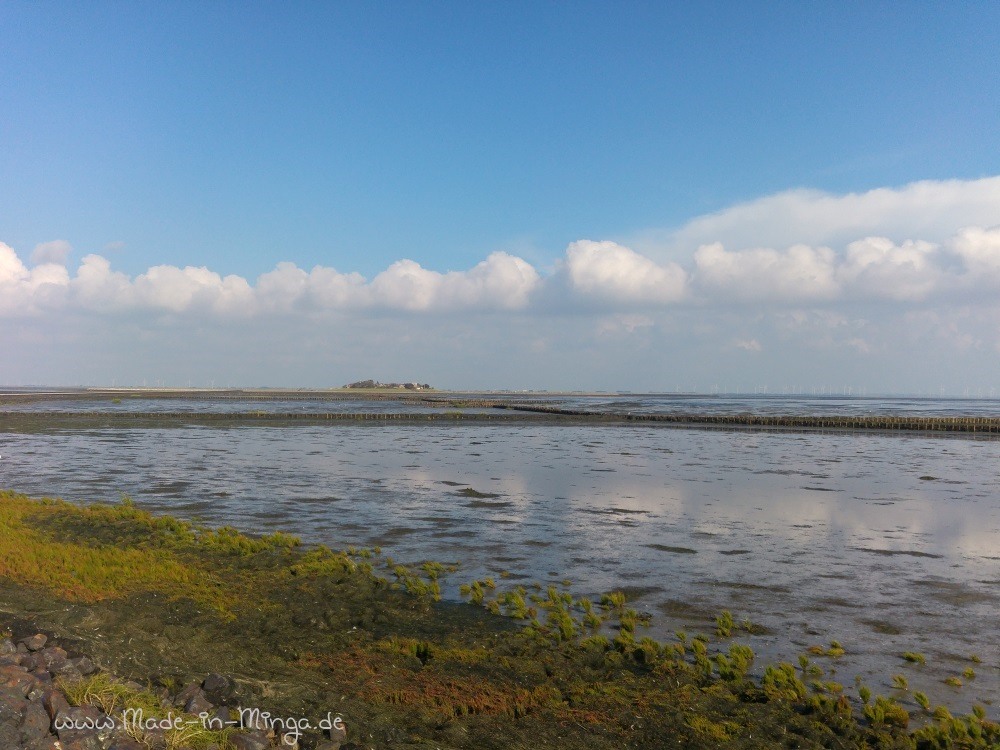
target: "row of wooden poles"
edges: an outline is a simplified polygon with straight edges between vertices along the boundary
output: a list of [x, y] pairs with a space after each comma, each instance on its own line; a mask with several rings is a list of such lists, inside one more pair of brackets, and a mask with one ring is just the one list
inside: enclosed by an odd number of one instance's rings
[[814, 415], [764, 415], [744, 413], [736, 414], [692, 414], [686, 413], [664, 414], [616, 414], [595, 411], [564, 409], [556, 407], [496, 404], [495, 408], [518, 411], [578, 417], [610, 417], [638, 422], [661, 422], [681, 424], [701, 424], [764, 427], [779, 427], [800, 428], [970, 432], [977, 433], [1000, 433], [1000, 417], [969, 417], [865, 415], [818, 416]]
[[323, 413], [250, 411], [244, 412], [35, 412], [7, 412], [0, 415], [1, 420], [18, 420], [68, 422], [117, 421], [121, 422], [158, 421], [178, 422], [293, 421], [408, 421], [516, 421], [519, 417], [505, 412], [516, 412], [520, 414], [571, 418], [575, 421], [604, 422], [661, 423], [681, 425], [703, 425], [772, 428], [901, 431], [926, 431], [976, 433], [1000, 433], [1000, 417], [892, 416], [888, 415], [828, 416], [738, 414], [696, 414], [684, 413], [662, 414], [622, 413], [566, 409], [546, 406], [520, 405], [498, 402], [480, 402], [478, 408], [494, 408], [495, 412], [480, 412], [444, 411], [425, 414], [389, 412], [327, 412]]

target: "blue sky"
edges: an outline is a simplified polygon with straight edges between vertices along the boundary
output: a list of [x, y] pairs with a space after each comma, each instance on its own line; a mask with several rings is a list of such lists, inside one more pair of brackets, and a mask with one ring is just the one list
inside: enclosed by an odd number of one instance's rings
[[[159, 265], [238, 275], [257, 291], [257, 278], [284, 262], [308, 272], [317, 265], [370, 280], [403, 259], [435, 272], [466, 272], [497, 251], [524, 261], [541, 280], [514, 306], [491, 299], [487, 309], [517, 309], [520, 316], [568, 316], [561, 332], [593, 355], [596, 373], [612, 350], [592, 347], [580, 331], [601, 329], [600, 315], [644, 315], [661, 334], [681, 313], [663, 309], [686, 295], [621, 288], [600, 305], [564, 303], [568, 248], [577, 241], [614, 242], [658, 263], [677, 262], [693, 280], [697, 247], [723, 239], [702, 228], [705, 219], [802, 190], [835, 197], [958, 180], [978, 188], [874, 217], [855, 236], [834, 227], [828, 236], [779, 236], [776, 253], [801, 241], [845, 256], [849, 242], [872, 236], [927, 242], [956, 259], [952, 238], [967, 225], [991, 228], [1000, 218], [989, 206], [1000, 165], [1000, 64], [1000, 7], [994, 3], [501, 3], [257, 3], [11, 3], [0, 4], [0, 241], [13, 250], [25, 271], [55, 258], [75, 277], [87, 255], [98, 254], [133, 281]], [[794, 301], [843, 314], [858, 301], [857, 274], [836, 262], [838, 294]], [[55, 306], [30, 314], [22, 314], [7, 333], [29, 360]], [[727, 230], [726, 251], [753, 249], [773, 235], [759, 232], [761, 220]], [[521, 353], [520, 363], [535, 362], [540, 384], [565, 385], [555, 359]], [[610, 251], [600, 256], [605, 281], [642, 269]], [[0, 380], [71, 377], [23, 363]], [[149, 326], [132, 334], [149, 337], [157, 326], [189, 326], [151, 313]], [[763, 329], [732, 335], [759, 345], [742, 351], [766, 352]], [[767, 316], [773, 291], [763, 282], [753, 312]], [[124, 346], [93, 374], [99, 380], [128, 354]], [[471, 304], [455, 286], [442, 309]], [[581, 388], [626, 379], [627, 372], [593, 378]], [[366, 297], [365, 324], [384, 314]], [[975, 293], [990, 301], [993, 287], [979, 278]], [[995, 342], [970, 333], [994, 357]], [[288, 323], [302, 335], [312, 317]], [[571, 275], [571, 289], [584, 289], [587, 280]], [[359, 377], [384, 365], [373, 357]], [[322, 378], [303, 362], [305, 381]], [[511, 324], [493, 316], [484, 330]], [[701, 305], [723, 311], [720, 297]], [[425, 309], [404, 300], [394, 309]], [[119, 323], [103, 310], [109, 331]]]

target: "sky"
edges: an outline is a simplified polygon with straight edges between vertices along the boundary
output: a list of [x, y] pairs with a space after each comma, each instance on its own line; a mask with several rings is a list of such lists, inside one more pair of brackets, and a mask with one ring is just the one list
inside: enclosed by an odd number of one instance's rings
[[1000, 6], [995, 3], [591, 3], [87, 3], [10, 1], [0, 8], [0, 385], [252, 385], [326, 387], [367, 378], [461, 388], [840, 393], [1000, 394]]

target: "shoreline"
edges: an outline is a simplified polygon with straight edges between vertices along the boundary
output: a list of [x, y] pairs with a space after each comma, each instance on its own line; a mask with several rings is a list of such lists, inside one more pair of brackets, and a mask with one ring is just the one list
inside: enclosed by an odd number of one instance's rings
[[444, 568], [428, 562], [414, 569], [399, 565], [380, 550], [303, 549], [288, 535], [247, 537], [234, 530], [211, 530], [124, 504], [82, 506], [4, 493], [0, 495], [1, 609], [76, 644], [118, 674], [142, 681], [185, 680], [215, 672], [226, 673], [248, 691], [247, 697], [284, 712], [319, 715], [333, 702], [349, 727], [362, 728], [362, 747], [439, 747], [677, 747], [773, 747], [791, 730], [808, 747], [834, 743], [847, 747], [905, 747], [954, 732], [981, 732], [984, 748], [1000, 740], [1000, 727], [984, 717], [955, 718], [943, 709], [916, 711], [892, 695], [872, 697], [859, 687], [834, 683], [840, 647], [836, 642], [803, 652], [798, 664], [754, 666], [752, 653], [738, 641], [750, 630], [720, 612], [714, 635], [679, 635], [677, 641], [660, 643], [641, 635], [637, 615], [615, 591], [591, 604], [558, 587], [528, 591], [484, 579], [465, 587], [471, 605], [437, 601], [436, 583]]

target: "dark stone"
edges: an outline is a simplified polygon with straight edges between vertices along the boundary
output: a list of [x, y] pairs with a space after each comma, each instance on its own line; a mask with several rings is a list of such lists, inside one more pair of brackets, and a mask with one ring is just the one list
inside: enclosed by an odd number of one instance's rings
[[164, 730], [155, 727], [154, 729], [148, 730], [144, 734], [144, 739], [149, 749], [150, 750], [165, 750], [167, 747], [167, 742]]
[[27, 707], [27, 702], [23, 694], [19, 689], [9, 688], [0, 688], [0, 723], [15, 726], [19, 724]]
[[60, 739], [60, 745], [63, 750], [105, 750], [102, 742], [95, 734], [94, 736], [80, 737], [64, 741]]
[[0, 640], [0, 655], [7, 655], [12, 654], [16, 652], [16, 647], [12, 640], [8, 638], [3, 638], [5, 639]]
[[30, 690], [35, 685], [36, 681], [34, 676], [30, 675], [20, 667], [15, 666], [0, 667], [0, 688], [8, 688], [19, 692], [22, 696], [26, 696]]
[[12, 653], [6, 655], [0, 656], [0, 666], [19, 666], [20, 664], [21, 654]]
[[[340, 722], [332, 722], [334, 725], [329, 728], [326, 732], [327, 735], [330, 740], [337, 743], [342, 743], [346, 741], [347, 737], [346, 727]], [[339, 727], [334, 724], [340, 724]]]
[[67, 651], [57, 646], [52, 647], [48, 647], [39, 651], [36, 657], [40, 656], [45, 667], [50, 671], [57, 666], [63, 664], [67, 661]]
[[42, 704], [48, 714], [50, 721], [54, 720], [56, 716], [65, 711], [69, 710], [70, 707], [64, 695], [60, 691], [52, 689], [48, 689], [42, 697]]
[[[63, 745], [69, 747], [66, 743], [85, 740], [92, 738], [99, 740], [110, 735], [114, 724], [97, 708], [93, 706], [80, 706], [67, 709], [58, 713], [53, 723], [56, 732]], [[98, 746], [103, 743], [98, 742]]]
[[328, 741], [321, 741], [315, 748], [315, 750], [341, 750], [342, 746], [340, 742]]
[[98, 671], [97, 667], [91, 659], [85, 656], [72, 659], [68, 662], [77, 669], [84, 676], [92, 674]]
[[51, 674], [43, 667], [38, 667], [32, 674], [36, 679], [38, 683], [34, 689], [37, 690], [43, 689], [44, 686], [51, 684], [53, 679]]
[[56, 738], [50, 735], [46, 735], [46, 736], [25, 742], [23, 746], [23, 750], [61, 750], [61, 745], [58, 744]]
[[14, 724], [0, 723], [0, 747], [5, 748], [17, 748], [20, 742], [20, 733]]
[[64, 679], [67, 681], [72, 682], [82, 679], [83, 674], [70, 662], [66, 662], [53, 671], [55, 675]]
[[223, 704], [229, 702], [235, 693], [236, 687], [235, 681], [230, 677], [214, 673], [207, 676], [202, 684], [202, 688], [207, 698], [214, 704]]
[[210, 729], [219, 730], [232, 726], [229, 722], [233, 720], [231, 710], [225, 706], [220, 706], [209, 712], [209, 716], [205, 725]]
[[258, 731], [253, 732], [234, 734], [229, 737], [230, 742], [236, 750], [267, 750], [269, 747], [269, 742], [266, 735], [262, 732]]
[[23, 737], [27, 740], [32, 740], [39, 739], [45, 736], [49, 733], [50, 723], [50, 719], [40, 700], [28, 703], [23, 716], [20, 726]]
[[179, 708], [183, 708], [197, 693], [202, 692], [199, 683], [190, 683], [174, 696], [174, 705]]
[[20, 642], [30, 651], [38, 651], [44, 647], [48, 639], [44, 634], [39, 633], [24, 639]]
[[200, 689], [188, 700], [183, 709], [188, 713], [196, 715], [209, 712], [215, 707], [206, 697], [204, 693]]
[[109, 745], [108, 750], [146, 750], [145, 746], [130, 738], [122, 738], [120, 739], [116, 739]]

